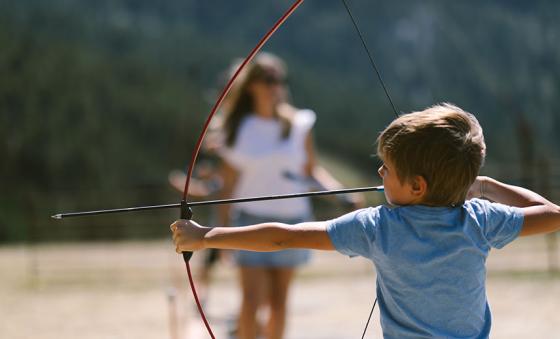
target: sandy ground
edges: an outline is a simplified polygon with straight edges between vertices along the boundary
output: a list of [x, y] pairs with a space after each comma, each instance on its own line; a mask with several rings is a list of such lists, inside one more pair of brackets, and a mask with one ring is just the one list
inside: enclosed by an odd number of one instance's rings
[[[136, 243], [59, 244], [38, 246], [0, 247], [0, 339], [50, 339], [99, 338], [103, 339], [146, 338], [195, 339], [208, 337], [197, 314], [188, 288], [184, 266], [167, 241]], [[316, 252], [312, 263], [299, 272], [291, 294], [287, 339], [333, 338], [360, 338], [368, 314], [374, 299], [374, 273], [370, 264], [363, 259], [349, 259], [335, 253]], [[489, 260], [488, 292], [494, 320], [492, 338], [560, 338], [560, 274], [547, 273], [548, 260], [544, 236], [520, 240], [503, 250], [493, 252]], [[216, 268], [215, 277], [205, 308], [217, 338], [229, 338], [228, 329], [232, 328], [239, 299], [235, 269], [227, 263], [220, 263]], [[380, 338], [379, 314], [376, 310], [366, 338]], [[195, 272], [201, 255], [195, 255], [193, 262]], [[560, 262], [558, 252], [554, 260]]]

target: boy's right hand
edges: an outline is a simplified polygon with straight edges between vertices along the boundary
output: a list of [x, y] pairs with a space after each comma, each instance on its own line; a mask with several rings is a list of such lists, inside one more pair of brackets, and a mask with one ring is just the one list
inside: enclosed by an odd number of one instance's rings
[[199, 250], [204, 248], [204, 236], [210, 229], [202, 226], [191, 220], [180, 219], [171, 224], [170, 228], [173, 234], [173, 241], [176, 246], [176, 252], [179, 253]]

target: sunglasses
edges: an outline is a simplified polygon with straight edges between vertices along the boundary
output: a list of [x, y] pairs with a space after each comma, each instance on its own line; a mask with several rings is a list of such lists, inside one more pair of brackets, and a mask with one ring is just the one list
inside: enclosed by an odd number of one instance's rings
[[285, 78], [279, 77], [275, 75], [270, 74], [266, 74], [255, 80], [263, 83], [268, 86], [279, 85], [283, 85], [287, 82]]

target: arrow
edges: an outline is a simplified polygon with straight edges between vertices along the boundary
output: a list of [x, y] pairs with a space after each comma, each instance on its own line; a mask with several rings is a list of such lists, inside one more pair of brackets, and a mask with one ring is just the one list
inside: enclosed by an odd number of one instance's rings
[[[384, 190], [383, 186], [376, 186], [372, 187], [365, 187], [346, 189], [310, 192], [290, 194], [280, 195], [275, 195], [241, 198], [215, 200], [196, 202], [189, 202], [188, 207], [198, 206], [213, 205], [228, 204], [248, 202], [262, 201], [286, 199], [305, 197], [332, 195], [365, 192], [372, 191], [383, 192]], [[52, 215], [51, 218], [59, 220], [64, 218], [108, 214], [122, 213], [161, 209], [181, 208], [181, 203], [174, 203], [170, 204], [131, 207], [123, 208], [87, 211], [63, 213]]]

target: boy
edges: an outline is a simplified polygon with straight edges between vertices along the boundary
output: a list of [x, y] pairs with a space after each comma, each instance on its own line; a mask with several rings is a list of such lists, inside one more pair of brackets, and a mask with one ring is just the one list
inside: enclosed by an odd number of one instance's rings
[[485, 157], [485, 145], [481, 128], [475, 117], [450, 104], [440, 104], [422, 111], [401, 116], [390, 124], [378, 138], [378, 154], [384, 163], [378, 171], [383, 180], [386, 198], [390, 205], [358, 210], [333, 220], [292, 225], [268, 223], [235, 228], [206, 228], [192, 221], [180, 220], [171, 225], [177, 252], [197, 250], [204, 248], [225, 248], [261, 251], [271, 251], [289, 248], [305, 248], [337, 251], [350, 256], [360, 255], [372, 260], [377, 270], [377, 292], [384, 338], [489, 338], [491, 315], [486, 298], [485, 283], [485, 261], [491, 247], [501, 248], [519, 236], [545, 233], [560, 230], [560, 208], [537, 194], [523, 188], [507, 185], [487, 177], [476, 177]]

